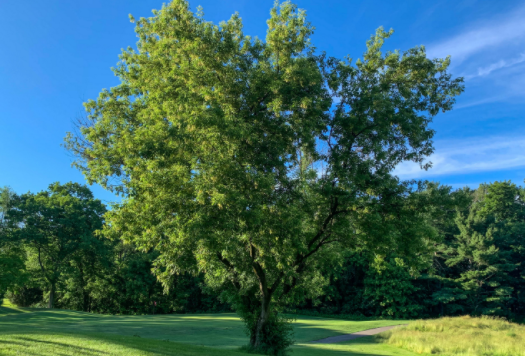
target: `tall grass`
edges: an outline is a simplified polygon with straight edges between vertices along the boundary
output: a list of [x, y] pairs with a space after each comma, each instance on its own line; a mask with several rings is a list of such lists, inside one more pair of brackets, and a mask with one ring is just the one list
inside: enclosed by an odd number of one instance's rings
[[486, 317], [477, 318], [465, 316], [452, 318], [448, 317], [432, 320], [424, 320], [416, 321], [403, 328], [396, 328], [387, 332], [377, 335], [377, 340], [421, 354], [451, 355], [458, 356], [525, 356], [525, 326], [507, 321], [503, 319]]

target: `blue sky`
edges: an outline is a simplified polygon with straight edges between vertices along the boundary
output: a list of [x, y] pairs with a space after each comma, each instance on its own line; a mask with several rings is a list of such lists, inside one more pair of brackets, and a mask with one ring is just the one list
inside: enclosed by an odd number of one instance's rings
[[[306, 9], [310, 20], [317, 29], [312, 40], [318, 49], [334, 56], [360, 58], [365, 48], [365, 42], [378, 26], [396, 30], [393, 38], [385, 44], [387, 48], [404, 50], [417, 45], [425, 45], [430, 57], [452, 56], [452, 74], [466, 78], [466, 91], [459, 99], [454, 111], [437, 116], [432, 126], [437, 132], [435, 139], [436, 152], [430, 159], [435, 166], [426, 172], [411, 164], [403, 164], [395, 171], [402, 179], [417, 178], [435, 180], [457, 187], [498, 180], [510, 180], [522, 185], [525, 174], [525, 5], [524, 1], [454, 0], [407, 0], [401, 1], [379, 0], [295, 0], [300, 7]], [[17, 1], [0, 0], [0, 30], [2, 35], [0, 60], [0, 186], [9, 185], [18, 193], [43, 190], [52, 182], [84, 181], [82, 175], [70, 165], [72, 159], [60, 145], [66, 132], [72, 130], [72, 120], [82, 114], [82, 102], [97, 96], [101, 89], [119, 84], [110, 69], [116, 63], [121, 49], [137, 42], [128, 14], [138, 17], [151, 15], [151, 9], [160, 8], [163, 2], [156, 0], [99, 0], [81, 1], [33, 0]], [[244, 20], [245, 33], [265, 38], [266, 20], [274, 0], [189, 0], [192, 7], [203, 6], [207, 21], [219, 22], [237, 11]], [[115, 199], [111, 194], [95, 186], [95, 195], [107, 202]]]

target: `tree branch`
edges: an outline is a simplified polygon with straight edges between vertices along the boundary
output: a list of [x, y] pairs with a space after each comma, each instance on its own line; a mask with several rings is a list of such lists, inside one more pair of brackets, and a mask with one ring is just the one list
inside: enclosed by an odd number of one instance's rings
[[[233, 265], [228, 259], [224, 258], [220, 252], [217, 252], [217, 258], [226, 266], [229, 271], [235, 275], [237, 275], [237, 273], [235, 270]], [[241, 287], [239, 282], [234, 279], [231, 280], [231, 281], [234, 287], [239, 291], [241, 290]]]

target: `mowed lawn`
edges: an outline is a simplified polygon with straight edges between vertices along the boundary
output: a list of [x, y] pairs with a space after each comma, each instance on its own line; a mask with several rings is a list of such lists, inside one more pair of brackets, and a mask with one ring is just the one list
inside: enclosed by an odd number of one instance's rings
[[[128, 316], [109, 316], [70, 311], [58, 310], [19, 308], [5, 306], [0, 308], [0, 355], [176, 355], [180, 356], [193, 355], [247, 355], [237, 350], [248, 342], [242, 323], [235, 314], [162, 315]], [[297, 343], [293, 348], [293, 356], [308, 355], [417, 355], [390, 345], [376, 343], [371, 336], [344, 343], [332, 344], [310, 344], [314, 340], [389, 325], [398, 325], [400, 321], [350, 321], [308, 317], [298, 317], [294, 324]]]

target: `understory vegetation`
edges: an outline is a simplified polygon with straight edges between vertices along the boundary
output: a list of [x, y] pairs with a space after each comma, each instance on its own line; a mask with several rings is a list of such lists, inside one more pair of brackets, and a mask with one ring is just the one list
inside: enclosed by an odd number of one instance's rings
[[396, 328], [378, 335], [376, 339], [389, 344], [422, 354], [432, 354], [456, 356], [525, 356], [525, 326], [509, 322], [505, 320], [491, 317], [473, 317], [465, 316], [452, 318], [448, 317], [432, 320], [421, 320], [414, 322], [403, 328]]

